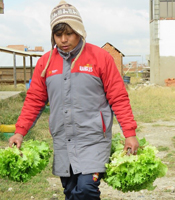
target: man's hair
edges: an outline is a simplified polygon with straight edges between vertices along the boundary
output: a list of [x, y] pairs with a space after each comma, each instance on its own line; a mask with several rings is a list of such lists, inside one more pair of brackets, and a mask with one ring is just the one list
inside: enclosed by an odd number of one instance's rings
[[53, 35], [57, 33], [59, 31], [61, 33], [67, 33], [71, 31], [75, 32], [68, 24], [64, 23], [60, 23], [56, 25], [53, 27], [52, 33]]

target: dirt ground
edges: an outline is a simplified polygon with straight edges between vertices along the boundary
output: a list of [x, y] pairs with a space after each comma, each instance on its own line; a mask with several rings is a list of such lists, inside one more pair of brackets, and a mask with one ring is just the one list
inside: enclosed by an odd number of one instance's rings
[[[142, 190], [138, 192], [133, 192], [123, 193], [119, 191], [115, 190], [111, 187], [110, 187], [102, 180], [100, 185], [101, 197], [102, 200], [175, 200], [175, 176], [171, 175], [174, 174], [172, 170], [168, 170], [168, 172], [166, 176], [162, 178], [157, 179], [154, 183], [154, 185], [157, 185], [156, 189], [153, 191]], [[140, 128], [141, 126], [141, 131], [136, 135], [140, 138], [141, 138], [145, 137], [148, 142], [152, 145], [156, 146], [156, 147], [160, 146], [169, 147], [169, 148], [174, 150], [174, 145], [173, 147], [172, 139], [175, 135], [175, 121], [169, 121], [165, 122], [161, 121], [158, 121], [154, 123], [139, 123]], [[51, 188], [54, 189], [54, 187], [61, 187], [61, 182], [60, 184], [59, 178], [51, 178], [49, 179], [48, 179]], [[118, 125], [114, 125], [113, 128], [113, 132], [116, 133], [121, 132], [121, 131]], [[162, 159], [167, 153], [166, 151], [162, 151], [157, 154], [157, 156], [158, 156]]]

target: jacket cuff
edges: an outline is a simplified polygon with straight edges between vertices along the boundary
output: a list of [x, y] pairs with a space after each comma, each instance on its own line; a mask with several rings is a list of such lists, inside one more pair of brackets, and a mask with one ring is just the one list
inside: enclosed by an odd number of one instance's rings
[[126, 138], [134, 136], [136, 136], [136, 132], [135, 129], [133, 130], [125, 130], [123, 133], [124, 137]]
[[23, 127], [17, 127], [15, 131], [15, 135], [17, 133], [23, 135], [24, 137], [27, 133], [27, 130]]

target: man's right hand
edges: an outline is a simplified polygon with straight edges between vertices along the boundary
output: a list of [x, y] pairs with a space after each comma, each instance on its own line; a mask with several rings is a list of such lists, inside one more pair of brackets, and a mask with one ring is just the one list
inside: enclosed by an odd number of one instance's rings
[[23, 141], [23, 135], [22, 135], [18, 133], [15, 134], [11, 137], [9, 139], [9, 147], [12, 147], [13, 144], [16, 144], [17, 148], [20, 148]]

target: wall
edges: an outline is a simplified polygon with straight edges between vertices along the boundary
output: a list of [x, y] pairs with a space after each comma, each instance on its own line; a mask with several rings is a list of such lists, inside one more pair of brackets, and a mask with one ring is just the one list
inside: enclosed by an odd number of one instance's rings
[[27, 48], [27, 46], [21, 45], [8, 45], [7, 48], [15, 49], [16, 50], [25, 51], [25, 48]]
[[[13, 73], [13, 68], [11, 67], [7, 67], [9, 68], [0, 68], [0, 83], [12, 83], [14, 82]], [[16, 70], [16, 74], [17, 82], [18, 83], [24, 82], [24, 71], [22, 67], [21, 68], [17, 68]], [[26, 67], [26, 81], [28, 82], [30, 78], [30, 68], [28, 67]], [[34, 72], [34, 67], [33, 70]]]
[[[165, 79], [171, 78], [175, 78], [175, 50], [174, 52], [175, 44], [175, 20], [167, 18], [168, 19], [162, 19], [158, 18], [159, 16], [159, 1], [155, 0], [154, 4], [155, 8], [154, 12], [154, 18], [152, 21], [150, 18], [150, 82], [156, 84], [164, 86], [165, 84]], [[150, 8], [150, 14], [151, 12], [151, 6]]]
[[160, 63], [159, 48], [159, 44], [158, 33], [154, 31], [157, 29], [158, 22], [156, 21], [152, 21], [150, 24], [150, 82], [156, 84], [163, 85], [163, 81], [160, 77], [160, 70], [161, 72]]
[[158, 29], [159, 31], [158, 40], [155, 39], [155, 31], [156, 21], [153, 21], [150, 25], [150, 62], [151, 74], [150, 79], [151, 83], [159, 84], [160, 85], [164, 86], [165, 84], [164, 80], [170, 78], [175, 78], [175, 50], [174, 52], [175, 44], [175, 20], [159, 20], [158, 23]]
[[175, 56], [175, 49], [174, 51], [175, 47], [175, 20], [160, 20], [159, 24], [159, 28], [160, 34], [159, 33], [160, 42], [159, 40], [160, 52], [160, 56], [167, 56], [167, 57], [171, 56]]
[[107, 43], [103, 48], [104, 49], [110, 53], [110, 54], [114, 59], [114, 61], [122, 77], [123, 75], [123, 63], [122, 54], [115, 49], [114, 47]]

